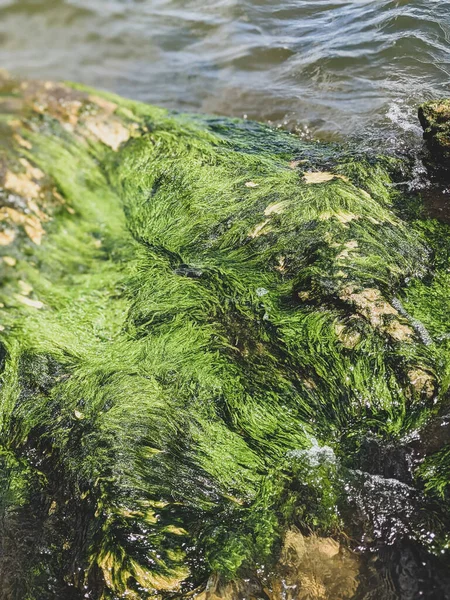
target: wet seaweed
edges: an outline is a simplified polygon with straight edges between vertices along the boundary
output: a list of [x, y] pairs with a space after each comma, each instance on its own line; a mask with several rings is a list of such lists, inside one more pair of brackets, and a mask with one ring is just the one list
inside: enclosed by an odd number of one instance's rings
[[[24, 193], [24, 208], [4, 213], [0, 224], [12, 233], [1, 239], [3, 276], [0, 297], [2, 358], [0, 430], [2, 550], [0, 572], [7, 582], [0, 593], [3, 598], [136, 598], [192, 593], [212, 575], [227, 583], [276, 568], [286, 534], [293, 526], [304, 535], [333, 536], [349, 546], [376, 550], [410, 541], [426, 555], [447, 555], [449, 454], [445, 447], [415, 461], [412, 440], [444, 409], [450, 380], [448, 329], [447, 227], [430, 219], [403, 220], [400, 208], [411, 201], [392, 185], [400, 161], [329, 145], [304, 143], [295, 136], [251, 122], [175, 114], [83, 88], [17, 82], [17, 95], [24, 105], [17, 115], [5, 114], [8, 165], [1, 155], [2, 177], [12, 168], [38, 188], [35, 199]], [[385, 451], [367, 459], [371, 439]], [[42, 224], [42, 235], [30, 228], [30, 214]], [[383, 511], [394, 515], [379, 526]], [[419, 324], [430, 334], [425, 342]]]

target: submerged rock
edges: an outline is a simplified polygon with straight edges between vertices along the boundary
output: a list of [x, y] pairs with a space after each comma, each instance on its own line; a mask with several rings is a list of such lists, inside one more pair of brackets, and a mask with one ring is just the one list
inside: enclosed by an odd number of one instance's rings
[[248, 577], [232, 582], [225, 582], [214, 576], [208, 582], [204, 591], [196, 596], [197, 600], [233, 600], [237, 598], [265, 598], [269, 600], [283, 598], [287, 600], [349, 600], [354, 597], [359, 585], [360, 568], [358, 556], [332, 538], [317, 537], [314, 533], [306, 536], [295, 528], [291, 528], [286, 532], [278, 562], [273, 573], [262, 579]]
[[253, 122], [177, 114], [74, 85], [4, 79], [0, 82], [0, 514], [0, 599], [105, 599], [185, 596], [326, 599], [398, 598], [449, 598], [450, 446], [443, 428], [437, 444], [427, 440], [448, 413], [450, 377], [450, 239], [448, 226], [425, 217], [421, 198], [403, 195], [394, 184], [403, 165], [397, 158], [365, 155], [355, 149], [312, 143]]

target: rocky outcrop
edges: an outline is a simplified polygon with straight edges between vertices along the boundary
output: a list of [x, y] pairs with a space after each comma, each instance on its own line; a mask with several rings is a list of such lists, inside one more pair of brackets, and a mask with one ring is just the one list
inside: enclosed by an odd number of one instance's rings
[[186, 596], [321, 599], [364, 598], [364, 589], [376, 589], [379, 597], [448, 599], [449, 445], [441, 434], [438, 444], [419, 442], [447, 412], [450, 385], [449, 304], [450, 235], [447, 225], [421, 216], [421, 198], [403, 195], [394, 184], [401, 163], [395, 158], [361, 154], [358, 149], [302, 142], [295, 136], [247, 121], [177, 114], [74, 85], [16, 81], [6, 77], [1, 81], [0, 106], [0, 596], [3, 600], [106, 599]]

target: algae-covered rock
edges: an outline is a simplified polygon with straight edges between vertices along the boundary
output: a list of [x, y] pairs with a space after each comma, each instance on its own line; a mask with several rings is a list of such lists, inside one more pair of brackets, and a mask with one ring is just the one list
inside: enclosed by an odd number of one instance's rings
[[447, 166], [450, 159], [450, 99], [440, 99], [442, 100], [431, 101], [423, 104], [419, 109], [419, 118], [424, 131], [424, 138], [426, 139], [431, 151], [438, 161], [443, 161]]
[[380, 598], [449, 598], [448, 567], [450, 452], [445, 426], [450, 386], [450, 242], [448, 226], [423, 217], [420, 198], [405, 197], [394, 184], [403, 164], [396, 158], [364, 155], [353, 148], [303, 142], [295, 136], [253, 122], [176, 114], [74, 85], [2, 80], [0, 96], [0, 512], [0, 599], [146, 598], [191, 595], [280, 598], [364, 598], [364, 590], [374, 589]]

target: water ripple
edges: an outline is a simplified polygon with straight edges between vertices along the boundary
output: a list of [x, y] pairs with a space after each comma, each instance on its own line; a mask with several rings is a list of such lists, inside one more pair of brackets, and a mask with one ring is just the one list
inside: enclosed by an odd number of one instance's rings
[[283, 0], [275, 4], [270, 0], [220, 0], [212, 4], [197, 0], [43, 0], [0, 0], [0, 66], [24, 76], [73, 79], [109, 89], [142, 100], [182, 110], [199, 110], [262, 119], [299, 128], [309, 127], [313, 134], [332, 137], [363, 132], [370, 128], [390, 133], [397, 125], [393, 115], [399, 115], [399, 131], [415, 131], [415, 106], [424, 100], [450, 93], [450, 2], [439, 0], [334, 0]]

